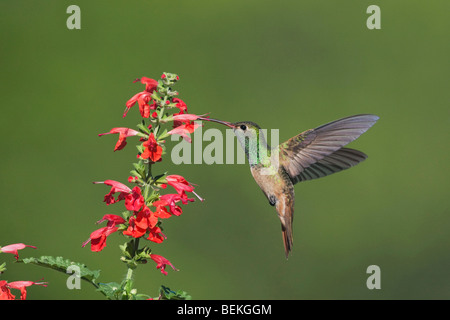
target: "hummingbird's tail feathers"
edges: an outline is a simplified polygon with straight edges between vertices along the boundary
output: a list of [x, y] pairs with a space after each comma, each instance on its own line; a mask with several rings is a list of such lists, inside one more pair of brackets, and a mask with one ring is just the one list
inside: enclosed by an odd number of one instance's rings
[[293, 245], [293, 239], [292, 230], [292, 226], [286, 227], [282, 225], [282, 233], [285, 251], [286, 260], [287, 258], [288, 260], [289, 253], [291, 252]]
[[294, 204], [295, 200], [294, 195], [293, 186], [289, 181], [290, 187], [285, 190], [282, 194], [278, 195], [276, 203], [276, 208], [281, 224], [282, 233], [285, 251], [286, 259], [287, 259], [289, 254], [292, 249], [293, 245], [293, 233], [292, 229], [294, 212]]
[[342, 148], [338, 150], [306, 168], [298, 175], [291, 179], [292, 183], [295, 184], [299, 182], [304, 181], [315, 179], [330, 175], [352, 167], [363, 161], [367, 158], [366, 154], [360, 151], [354, 149], [346, 148]]
[[[353, 141], [370, 128], [379, 119], [376, 115], [364, 114], [349, 117], [334, 121], [316, 128], [308, 130], [290, 139], [284, 143], [280, 144], [279, 151], [279, 161], [293, 181], [301, 181], [297, 177], [309, 167], [337, 151], [347, 144]], [[340, 160], [335, 159], [331, 162], [335, 163]], [[319, 170], [316, 165], [315, 171]], [[339, 157], [343, 156], [338, 153]]]

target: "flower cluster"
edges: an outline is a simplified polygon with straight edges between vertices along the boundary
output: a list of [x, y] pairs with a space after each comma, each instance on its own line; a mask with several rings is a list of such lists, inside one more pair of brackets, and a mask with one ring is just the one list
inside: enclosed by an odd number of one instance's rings
[[[105, 248], [107, 237], [113, 233], [120, 232], [131, 240], [121, 247], [123, 255], [121, 260], [126, 262], [129, 268], [135, 268], [138, 263], [146, 263], [149, 258], [154, 261], [163, 274], [168, 275], [164, 268], [168, 265], [177, 270], [167, 259], [159, 255], [152, 254], [150, 247], [139, 248], [139, 239], [145, 239], [155, 243], [162, 243], [166, 238], [162, 226], [162, 220], [182, 214], [181, 204], [185, 205], [195, 200], [189, 194], [196, 195], [200, 201], [204, 200], [195, 193], [193, 185], [180, 175], [154, 174], [153, 165], [162, 160], [165, 153], [165, 140], [169, 135], [178, 134], [191, 143], [190, 134], [200, 126], [195, 122], [200, 116], [188, 113], [187, 106], [185, 102], [177, 97], [179, 93], [171, 88], [180, 79], [176, 74], [164, 73], [159, 80], [143, 77], [134, 81], [145, 85], [145, 89], [132, 97], [127, 101], [123, 117], [127, 116], [131, 108], [137, 104], [142, 118], [137, 126], [137, 130], [120, 127], [112, 129], [108, 132], [99, 134], [99, 136], [110, 134], [119, 134], [119, 138], [113, 151], [121, 150], [126, 146], [128, 137], [135, 136], [139, 137], [137, 160], [128, 179], [128, 183], [135, 184], [132, 188], [120, 182], [112, 180], [98, 181], [93, 184], [103, 184], [112, 188], [104, 197], [104, 202], [109, 205], [122, 201], [126, 209], [121, 215], [107, 214], [96, 223], [106, 222], [106, 226], [92, 232], [88, 240], [83, 243], [83, 247], [90, 242], [92, 251], [99, 252]], [[166, 189], [167, 185], [172, 186], [175, 192], [162, 194], [162, 190]], [[172, 123], [172, 127], [168, 130], [162, 127], [167, 123]]]
[[[27, 293], [27, 287], [34, 285], [40, 285], [46, 287], [48, 282], [19, 281], [8, 282], [4, 280], [0, 280], [0, 300], [15, 300], [15, 295], [12, 294], [10, 289], [15, 289], [20, 290], [20, 300], [25, 300]], [[19, 258], [18, 254], [18, 250], [26, 249], [26, 247], [30, 247], [36, 250], [36, 246], [26, 245], [22, 243], [17, 243], [9, 245], [0, 247], [0, 252], [5, 253], [10, 253], [14, 255], [17, 262]], [[0, 267], [0, 274], [5, 270], [3, 263]]]

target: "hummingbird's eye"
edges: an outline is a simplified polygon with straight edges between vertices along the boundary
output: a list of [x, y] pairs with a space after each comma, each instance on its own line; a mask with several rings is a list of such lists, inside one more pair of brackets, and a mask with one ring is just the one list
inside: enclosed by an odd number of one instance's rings
[[247, 129], [246, 125], [241, 125], [240, 128], [241, 130], [245, 131]]

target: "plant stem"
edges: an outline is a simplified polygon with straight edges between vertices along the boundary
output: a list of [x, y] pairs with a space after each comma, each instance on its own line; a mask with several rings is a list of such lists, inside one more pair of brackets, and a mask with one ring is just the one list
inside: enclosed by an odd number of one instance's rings
[[127, 276], [126, 274], [126, 279], [127, 283], [131, 281], [133, 273], [133, 268], [128, 267]]
[[[128, 295], [132, 289], [133, 283], [132, 279], [134, 270], [134, 268], [130, 266], [128, 266], [128, 268], [125, 280], [126, 283], [124, 288]], [[135, 257], [137, 252], [139, 248], [139, 238], [137, 238], [133, 240], [133, 258]]]

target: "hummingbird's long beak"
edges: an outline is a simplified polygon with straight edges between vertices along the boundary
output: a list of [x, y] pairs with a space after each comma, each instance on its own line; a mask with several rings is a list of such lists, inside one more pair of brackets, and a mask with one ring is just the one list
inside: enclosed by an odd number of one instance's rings
[[231, 128], [235, 128], [235, 127], [232, 123], [224, 121], [208, 118], [199, 117], [198, 119], [206, 121], [209, 121], [219, 123], [227, 126]]

